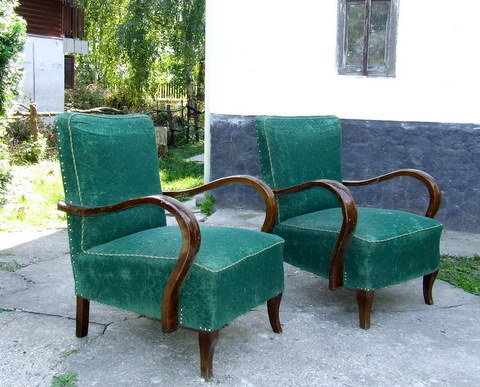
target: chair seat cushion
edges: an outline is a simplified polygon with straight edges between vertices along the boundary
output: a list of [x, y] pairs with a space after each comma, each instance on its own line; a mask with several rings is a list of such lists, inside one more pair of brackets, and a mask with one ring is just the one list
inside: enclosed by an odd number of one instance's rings
[[[344, 285], [351, 288], [372, 290], [400, 283], [433, 272], [439, 268], [439, 243], [442, 227], [441, 223], [433, 219], [406, 212], [373, 208], [358, 207], [358, 220], [355, 232], [345, 258]], [[284, 257], [286, 262], [328, 279], [329, 260], [341, 226], [342, 218], [341, 208], [332, 208], [299, 216], [283, 221], [275, 227], [273, 232], [286, 240]]]
[[[243, 313], [277, 295], [283, 290], [283, 240], [275, 235], [248, 230], [208, 226], [201, 226], [201, 246], [193, 265], [182, 287], [179, 304], [179, 317], [181, 325], [195, 329], [212, 330], [218, 329]], [[85, 251], [73, 257], [72, 261], [76, 280], [76, 292], [86, 298], [160, 319], [160, 311], [165, 284], [177, 260], [182, 240], [179, 228], [172, 226], [150, 229], [123, 237]]]

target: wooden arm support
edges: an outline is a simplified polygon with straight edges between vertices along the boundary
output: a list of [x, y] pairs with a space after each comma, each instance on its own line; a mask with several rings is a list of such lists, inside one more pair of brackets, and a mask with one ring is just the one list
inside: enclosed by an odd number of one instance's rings
[[329, 288], [334, 289], [343, 286], [344, 272], [344, 262], [345, 254], [355, 230], [357, 221], [357, 209], [352, 195], [348, 189], [342, 184], [333, 180], [322, 179], [306, 182], [299, 185], [281, 189], [273, 189], [275, 195], [281, 195], [293, 193], [316, 187], [322, 187], [335, 194], [340, 203], [343, 217], [342, 224], [339, 234], [330, 258], [329, 281]]
[[178, 201], [170, 197], [162, 195], [153, 195], [131, 199], [116, 204], [99, 207], [88, 207], [78, 206], [61, 202], [58, 203], [58, 209], [74, 215], [83, 216], [92, 216], [112, 213], [124, 210], [141, 205], [150, 204], [162, 207], [174, 215], [182, 233], [182, 245], [177, 262], [173, 270], [168, 279], [165, 287], [161, 309], [161, 322], [163, 331], [173, 331], [179, 326], [178, 313], [179, 293], [184, 280], [193, 262], [200, 247], [201, 240], [200, 229], [195, 216]]
[[247, 175], [234, 175], [232, 176], [224, 177], [194, 188], [176, 191], [164, 191], [164, 195], [175, 197], [189, 196], [225, 185], [235, 183], [245, 184], [254, 188], [258, 191], [264, 200], [266, 212], [264, 222], [261, 228], [261, 231], [266, 232], [271, 232], [275, 224], [277, 213], [277, 203], [273, 192], [270, 187], [261, 180], [255, 177]]
[[439, 209], [441, 202], [441, 192], [438, 184], [431, 175], [420, 170], [412, 169], [402, 169], [376, 177], [370, 179], [358, 181], [343, 181], [343, 184], [347, 186], [360, 186], [374, 184], [402, 176], [409, 176], [417, 179], [426, 185], [430, 195], [429, 204], [425, 216], [432, 218], [435, 216]]

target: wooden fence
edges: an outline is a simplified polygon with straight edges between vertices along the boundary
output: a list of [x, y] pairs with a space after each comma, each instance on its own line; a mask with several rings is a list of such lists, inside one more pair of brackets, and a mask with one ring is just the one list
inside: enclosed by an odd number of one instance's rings
[[164, 84], [159, 87], [157, 91], [157, 99], [163, 101], [167, 100], [172, 101], [186, 100], [186, 92], [184, 88], [178, 85], [172, 84]]
[[[199, 124], [201, 116], [204, 112], [199, 110], [194, 106], [185, 103], [181, 99], [179, 108], [173, 108], [171, 103], [167, 103], [164, 109], [159, 108], [159, 101], [157, 101], [155, 110], [143, 113], [149, 115], [153, 118], [158, 117], [162, 113], [166, 113], [167, 117], [167, 126], [162, 129], [158, 126], [156, 129], [158, 153], [160, 157], [165, 157], [167, 150], [167, 141], [169, 146], [176, 146], [178, 137], [181, 132], [185, 137], [185, 142], [189, 144], [191, 135], [195, 137], [196, 142], [200, 142], [200, 133], [202, 129]], [[59, 112], [38, 112], [35, 103], [28, 105], [18, 104], [23, 111], [19, 110], [8, 119], [28, 118], [29, 122], [30, 141], [37, 141], [39, 132], [38, 121], [38, 117], [51, 117], [61, 113]], [[70, 111], [75, 112], [105, 114], [123, 114], [127, 113], [111, 107], [99, 107], [87, 110], [71, 109]]]

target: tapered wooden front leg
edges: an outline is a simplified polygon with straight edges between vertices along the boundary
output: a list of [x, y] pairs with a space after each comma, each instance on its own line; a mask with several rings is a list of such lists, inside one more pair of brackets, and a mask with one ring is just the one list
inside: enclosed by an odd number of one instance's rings
[[210, 379], [213, 375], [213, 356], [216, 344], [218, 340], [219, 334], [219, 330], [211, 331], [212, 332], [200, 330], [199, 332], [200, 362], [201, 376], [206, 380]]
[[438, 275], [439, 271], [440, 270], [437, 270], [423, 277], [423, 293], [424, 299], [426, 304], [431, 305], [435, 304], [434, 303], [433, 299], [432, 292], [433, 285]]
[[357, 299], [359, 314], [359, 319], [360, 327], [364, 329], [370, 329], [370, 321], [371, 313], [375, 291], [371, 290], [365, 290], [357, 289]]
[[272, 328], [275, 333], [281, 333], [282, 331], [279, 314], [280, 305], [282, 297], [282, 293], [279, 293], [276, 297], [272, 298], [267, 301], [267, 305], [269, 320]]
[[87, 336], [88, 332], [89, 318], [89, 310], [90, 300], [86, 299], [79, 295], [77, 295], [76, 298], [76, 336], [80, 338]]

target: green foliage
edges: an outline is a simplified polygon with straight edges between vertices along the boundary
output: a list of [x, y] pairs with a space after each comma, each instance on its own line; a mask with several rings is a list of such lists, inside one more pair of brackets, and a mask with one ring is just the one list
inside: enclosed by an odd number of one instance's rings
[[199, 207], [202, 213], [203, 213], [209, 216], [213, 214], [214, 212], [214, 207], [215, 201], [213, 195], [209, 194], [205, 196], [205, 200], [204, 201], [200, 203]]
[[12, 177], [11, 169], [9, 161], [9, 156], [8, 152], [6, 148], [2, 143], [1, 138], [0, 139], [0, 207], [6, 203], [6, 197], [8, 185], [11, 181]]
[[19, 68], [14, 66], [19, 59], [19, 55], [23, 49], [26, 37], [26, 24], [24, 20], [13, 11], [18, 5], [18, 0], [2, 0], [0, 3], [0, 116], [6, 115], [9, 101], [18, 94], [17, 88], [21, 77], [21, 72]]
[[461, 257], [445, 255], [441, 257], [441, 267], [438, 278], [475, 295], [480, 295], [480, 255], [476, 255], [473, 257]]
[[125, 51], [126, 57], [131, 67], [130, 78], [126, 81], [130, 89], [134, 91], [134, 95], [141, 95], [145, 93], [153, 67], [159, 55], [159, 43], [156, 32], [154, 20], [152, 16], [155, 12], [155, 1], [145, 0], [131, 0], [128, 4], [126, 11], [125, 21], [120, 25], [116, 36], [119, 46], [123, 47]]
[[15, 150], [15, 152], [12, 156], [13, 161], [17, 164], [32, 164], [37, 163], [43, 158], [46, 153], [47, 144], [45, 138], [40, 134], [37, 141], [26, 141], [19, 145]]
[[16, 166], [13, 167], [13, 179], [8, 188], [8, 203], [2, 208], [0, 208], [0, 231], [7, 231], [27, 229], [42, 229], [52, 227], [63, 227], [66, 217], [64, 213], [57, 211], [56, 207], [59, 200], [63, 200], [63, 189], [58, 161], [49, 161], [43, 160], [36, 164]]
[[159, 162], [160, 166], [162, 189], [166, 191], [173, 190], [178, 190], [190, 188], [203, 184], [203, 164], [185, 160], [188, 158], [203, 152], [203, 145], [199, 145], [187, 146], [169, 149], [169, 152], [167, 157]]
[[9, 164], [9, 155], [3, 142], [3, 138], [5, 131], [6, 122], [4, 118], [9, 107], [9, 101], [18, 94], [17, 88], [21, 77], [21, 70], [14, 65], [19, 59], [19, 55], [23, 48], [26, 37], [26, 25], [24, 20], [16, 14], [14, 10], [18, 5], [18, 0], [2, 0], [0, 3], [0, 206], [4, 205], [7, 186], [12, 177]]
[[98, 84], [94, 84], [86, 85], [81, 83], [76, 85], [75, 89], [65, 90], [65, 110], [76, 109], [83, 109], [85, 110], [98, 107], [105, 106], [113, 106], [108, 100], [108, 94], [104, 90], [100, 88]]
[[195, 101], [194, 91], [199, 88], [203, 89], [202, 63], [204, 58], [205, 12], [205, 0], [83, 0], [85, 9], [86, 33], [90, 46], [89, 54], [79, 57], [77, 68], [77, 84], [97, 84], [107, 89], [115, 107], [120, 108], [127, 107], [131, 110], [144, 106], [150, 101], [155, 100], [159, 87], [164, 84], [175, 83], [187, 90], [189, 100]]
[[94, 0], [84, 0], [79, 3], [84, 6], [86, 39], [89, 43], [89, 51], [87, 55], [78, 56], [76, 66], [76, 88], [84, 88], [89, 85], [97, 85], [94, 87], [108, 90], [109, 94], [131, 95], [126, 82], [130, 78], [131, 67], [126, 57], [124, 48], [119, 45], [116, 37], [118, 28], [125, 20], [125, 10], [129, 0], [112, 0], [108, 1]]
[[31, 140], [30, 128], [29, 123], [29, 119], [15, 119], [10, 122], [6, 129], [3, 139], [8, 146], [8, 151], [10, 155], [10, 162], [17, 165], [37, 163], [41, 160], [47, 158], [51, 153], [56, 151], [56, 141], [52, 125], [46, 125], [42, 119], [38, 117], [37, 122], [38, 136], [37, 140]]
[[5, 262], [0, 262], [0, 269], [1, 271], [14, 272], [25, 266], [23, 266], [18, 262], [15, 260], [11, 260], [13, 261]]
[[76, 382], [78, 381], [76, 373], [72, 372], [69, 372], [63, 375], [55, 376], [52, 379], [51, 387], [72, 387], [76, 386]]

